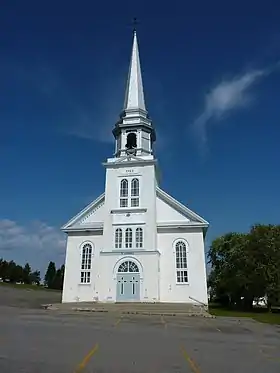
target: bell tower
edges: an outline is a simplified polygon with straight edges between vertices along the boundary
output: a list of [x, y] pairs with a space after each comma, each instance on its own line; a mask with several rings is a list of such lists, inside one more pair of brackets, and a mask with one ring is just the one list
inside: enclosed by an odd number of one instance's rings
[[139, 158], [148, 159], [153, 158], [153, 145], [156, 139], [156, 135], [147, 111], [145, 104], [144, 94], [141, 71], [138, 44], [136, 30], [134, 30], [133, 37], [133, 44], [131, 58], [128, 75], [126, 90], [123, 110], [120, 115], [120, 119], [116, 124], [113, 130], [113, 134], [115, 138], [115, 159], [129, 155], [133, 155]]
[[[145, 103], [136, 31], [133, 31], [133, 43], [123, 108], [120, 117], [113, 130], [113, 134], [115, 138], [115, 151], [112, 158], [108, 158], [104, 165], [106, 169], [104, 217], [103, 234], [104, 248], [108, 250], [113, 247], [113, 252], [127, 252], [134, 253], [138, 250], [156, 250], [157, 229], [156, 222], [156, 187], [158, 186], [157, 163], [153, 150], [153, 146], [156, 139], [155, 132], [148, 114]], [[117, 228], [127, 233], [127, 229], [132, 232], [132, 251], [130, 246], [116, 247], [115, 240]], [[143, 248], [135, 247], [136, 231], [138, 227], [143, 234]]]

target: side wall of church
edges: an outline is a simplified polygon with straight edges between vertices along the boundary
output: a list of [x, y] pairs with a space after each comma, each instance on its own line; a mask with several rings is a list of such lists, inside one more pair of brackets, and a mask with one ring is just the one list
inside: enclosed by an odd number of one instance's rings
[[[103, 236], [99, 234], [93, 234], [95, 233], [88, 234], [82, 233], [84, 234], [73, 234], [68, 236], [65, 263], [65, 271], [63, 291], [62, 298], [62, 302], [93, 301], [98, 294], [97, 286], [98, 280], [98, 267], [99, 253], [102, 247], [103, 240]], [[81, 276], [82, 248], [85, 243], [90, 243], [93, 249], [91, 257], [91, 267], [90, 271], [91, 275], [91, 279], [90, 283], [81, 283]]]
[[[171, 228], [167, 231], [158, 233], [158, 248], [161, 253], [160, 260], [160, 300], [163, 302], [178, 302], [197, 303], [188, 297], [192, 297], [199, 301], [208, 304], [207, 290], [206, 273], [205, 259], [204, 242], [202, 229], [196, 229], [192, 228], [182, 232]], [[188, 283], [178, 283], [176, 275], [176, 251], [175, 246], [178, 241], [182, 241], [186, 243], [187, 253], [187, 259]]]

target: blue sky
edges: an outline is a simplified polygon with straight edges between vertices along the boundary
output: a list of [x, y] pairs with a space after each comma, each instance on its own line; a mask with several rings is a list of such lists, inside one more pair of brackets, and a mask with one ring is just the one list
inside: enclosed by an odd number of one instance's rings
[[127, 73], [132, 44], [132, 18], [138, 16], [138, 36], [146, 102], [149, 112], [157, 131], [158, 140], [156, 150], [162, 176], [161, 187], [210, 222], [207, 243], [217, 236], [229, 231], [246, 231], [254, 223], [279, 223], [279, 201], [280, 179], [278, 168], [280, 157], [279, 147], [280, 85], [280, 5], [275, 1], [265, 2], [237, 1], [231, 6], [223, 1], [172, 2], [172, 9], [156, 2], [141, 1], [137, 7], [129, 2], [55, 1], [43, 2], [27, 1], [3, 1], [0, 17], [0, 156], [1, 178], [0, 209], [0, 256], [22, 263], [26, 260], [43, 271], [48, 261], [53, 259], [60, 265], [64, 258], [64, 235], [60, 233], [59, 227], [100, 194], [104, 187], [104, 170], [101, 163], [113, 154], [114, 146], [111, 131], [122, 108]]

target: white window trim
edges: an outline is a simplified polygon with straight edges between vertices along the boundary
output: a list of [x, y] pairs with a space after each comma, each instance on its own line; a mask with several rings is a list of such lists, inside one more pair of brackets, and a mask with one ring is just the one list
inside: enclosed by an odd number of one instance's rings
[[[117, 227], [116, 229], [115, 227], [114, 238], [114, 248], [117, 249], [122, 249], [124, 246], [124, 229], [121, 227]], [[117, 235], [118, 229], [121, 234], [121, 240], [119, 240], [118, 241], [118, 245], [116, 245], [117, 242], [116, 237], [117, 239]], [[119, 245], [119, 241], [120, 241], [120, 247]]]
[[[114, 230], [112, 241], [112, 243], [114, 250], [118, 250], [123, 249], [127, 250], [136, 249], [143, 249], [144, 247], [145, 234], [143, 226], [136, 225], [134, 226], [126, 225], [128, 226], [123, 225], [121, 226], [116, 226]], [[130, 247], [126, 247], [126, 231], [127, 229], [131, 229], [132, 233], [132, 240], [131, 242], [132, 246]], [[122, 233], [121, 247], [116, 247], [116, 234], [118, 229], [120, 229]], [[141, 246], [137, 246], [137, 239], [136, 241], [137, 233], [137, 229], [141, 229], [142, 231], [142, 239], [140, 242], [143, 244]]]
[[[124, 248], [126, 249], [130, 249], [134, 248], [134, 231], [131, 227], [127, 227], [126, 229], [125, 227], [124, 234]], [[131, 237], [131, 241], [130, 239], [127, 241], [127, 231], [130, 230], [129, 236]], [[131, 242], [131, 246], [128, 246], [127, 246], [127, 242], [128, 244], [129, 245]]]
[[[188, 251], [189, 246], [187, 241], [184, 239], [176, 239], [173, 244], [173, 249], [175, 264], [175, 271], [176, 285], [184, 286], [185, 285], [189, 285], [189, 270], [188, 261], [188, 257], [189, 249]], [[176, 246], [179, 242], [183, 242], [185, 244], [186, 252], [186, 268], [177, 268], [176, 251]], [[178, 282], [177, 272], [179, 271], [187, 271], [187, 277], [188, 281], [186, 282]]]
[[[136, 209], [140, 208], [141, 204], [141, 198], [140, 200], [141, 192], [141, 184], [139, 176], [132, 175], [128, 177], [123, 177], [120, 179], [119, 186], [119, 208], [123, 209], [127, 208], [131, 208], [131, 209], [135, 208]], [[127, 180], [128, 182], [128, 196], [126, 197], [121, 197], [121, 184], [122, 180]], [[138, 189], [139, 193], [138, 196], [132, 196], [131, 193], [132, 181], [133, 179], [137, 179], [139, 184], [138, 185]], [[138, 205], [139, 206], [132, 206], [131, 204], [131, 200], [135, 198], [137, 198], [139, 202]], [[127, 206], [121, 206], [121, 199], [127, 199], [128, 201]]]
[[[94, 253], [94, 245], [92, 242], [88, 241], [84, 242], [80, 245], [80, 259], [79, 284], [82, 285], [90, 285], [92, 280], [92, 265]], [[88, 264], [88, 258], [90, 258], [90, 268], [82, 268], [83, 262], [82, 264], [83, 256], [83, 252], [84, 248], [86, 245], [90, 245], [91, 247], [91, 254], [90, 254], [87, 256], [86, 257], [85, 264]], [[89, 277], [89, 280], [89, 281], [82, 282], [82, 273], [84, 273], [84, 277], [86, 278]]]
[[[134, 234], [135, 240], [135, 248], [138, 249], [142, 249], [144, 246], [144, 232], [143, 227], [136, 227], [135, 230]], [[138, 229], [142, 231], [139, 232], [141, 232], [140, 237], [142, 238], [138, 243], [137, 240], [137, 231]], [[140, 243], [139, 247], [137, 244], [139, 244]]]
[[[130, 182], [128, 178], [123, 178], [120, 180], [119, 187], [119, 207], [122, 208], [128, 208], [130, 203], [129, 204], [130, 198]], [[127, 196], [121, 196], [122, 184], [122, 183], [125, 179], [127, 182]], [[121, 200], [127, 200], [127, 206], [121, 206]]]

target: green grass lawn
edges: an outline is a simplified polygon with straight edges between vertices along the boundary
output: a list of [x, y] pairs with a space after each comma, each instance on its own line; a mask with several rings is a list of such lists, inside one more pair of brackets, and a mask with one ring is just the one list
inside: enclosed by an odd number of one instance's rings
[[0, 282], [0, 286], [9, 287], [11, 287], [19, 289], [27, 289], [39, 291], [45, 290], [46, 291], [61, 291], [59, 290], [45, 288], [44, 286], [38, 285], [40, 286], [29, 284], [20, 284], [12, 283]]
[[236, 318], [246, 317], [251, 318], [257, 321], [265, 323], [280, 325], [280, 313], [258, 312], [248, 312], [231, 310], [225, 309], [218, 307], [209, 307], [209, 313], [216, 316], [238, 317]]

